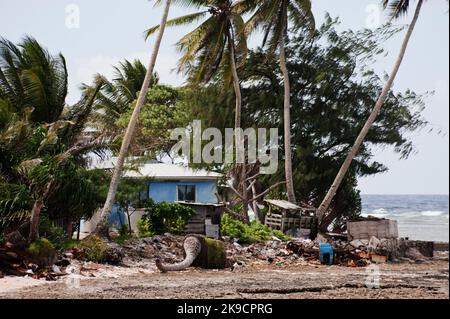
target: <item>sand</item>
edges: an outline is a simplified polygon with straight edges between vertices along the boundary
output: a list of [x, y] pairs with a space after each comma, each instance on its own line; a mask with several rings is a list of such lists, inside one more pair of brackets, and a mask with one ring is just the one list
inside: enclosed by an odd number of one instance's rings
[[[74, 272], [56, 282], [48, 283], [27, 278], [0, 278], [0, 298], [88, 299], [107, 298], [121, 299], [196, 298], [281, 298], [285, 299], [324, 298], [344, 299], [349, 298], [382, 299], [400, 298], [449, 299], [449, 268], [448, 257], [431, 259], [425, 263], [409, 263], [383, 264], [376, 268], [351, 268], [339, 266], [328, 266], [316, 265], [279, 267], [274, 265], [254, 264], [235, 271], [228, 270], [204, 270], [191, 268], [182, 272], [163, 274], [156, 271], [153, 264], [144, 263], [130, 267], [118, 267], [92, 264], [84, 264], [84, 270], [77, 273], [76, 266]], [[370, 289], [375, 282], [376, 289]], [[374, 270], [378, 275], [373, 278]]]

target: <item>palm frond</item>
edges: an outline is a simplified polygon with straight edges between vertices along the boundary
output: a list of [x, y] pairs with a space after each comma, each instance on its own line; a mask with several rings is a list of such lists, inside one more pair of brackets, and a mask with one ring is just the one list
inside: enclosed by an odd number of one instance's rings
[[[203, 11], [191, 14], [190, 14], [176, 18], [167, 21], [167, 26], [172, 27], [176, 26], [180, 26], [190, 24], [196, 22], [201, 19], [205, 17], [208, 13], [208, 11]], [[160, 26], [161, 25], [157, 25], [145, 31], [145, 38], [147, 39], [157, 31], [159, 30]]]
[[383, 0], [383, 8], [388, 10], [388, 13], [391, 18], [394, 19], [398, 18], [404, 15], [408, 12], [410, 5], [410, 0]]

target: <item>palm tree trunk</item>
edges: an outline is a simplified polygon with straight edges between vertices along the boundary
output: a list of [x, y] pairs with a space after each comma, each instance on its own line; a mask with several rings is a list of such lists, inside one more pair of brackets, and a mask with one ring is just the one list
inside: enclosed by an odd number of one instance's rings
[[28, 238], [28, 242], [31, 243], [35, 241], [39, 238], [39, 228], [40, 216], [41, 212], [44, 207], [45, 206], [44, 201], [48, 196], [51, 190], [53, 183], [49, 182], [46, 186], [44, 191], [42, 195], [34, 202], [31, 212], [30, 225], [30, 230]]
[[289, 73], [287, 68], [285, 50], [284, 36], [280, 42], [280, 67], [283, 74], [284, 82], [284, 130], [285, 142], [284, 140], [285, 148], [285, 173], [287, 193], [289, 201], [296, 204], [296, 200], [293, 180], [292, 161], [291, 136], [291, 125], [290, 102], [290, 84]]
[[28, 242], [31, 243], [35, 241], [39, 238], [39, 225], [40, 215], [41, 211], [44, 206], [44, 203], [42, 199], [40, 199], [35, 201], [31, 212], [30, 227], [30, 231], [29, 235]]
[[373, 110], [351, 149], [346, 158], [333, 183], [319, 208], [318, 215], [319, 219], [321, 220], [327, 211], [349, 168], [353, 160], [356, 156], [360, 148], [383, 105], [391, 89], [405, 55], [408, 44], [416, 24], [418, 20], [423, 2], [423, 0], [419, 0], [417, 6], [414, 17], [410, 26], [409, 27], [405, 37], [398, 57], [395, 64], [392, 72], [375, 106]]
[[235, 109], [235, 122], [236, 140], [237, 152], [243, 152], [244, 163], [240, 164], [242, 165], [240, 175], [242, 191], [242, 202], [243, 206], [242, 210], [243, 216], [248, 222], [248, 196], [246, 179], [247, 179], [246, 167], [245, 144], [241, 133], [242, 103], [242, 98], [241, 94], [240, 81], [237, 70], [236, 61], [234, 42], [234, 39], [229, 30], [228, 33], [228, 38], [230, 54], [230, 62], [232, 71], [233, 79], [233, 83], [235, 94], [235, 100], [236, 104]]
[[139, 116], [140, 112], [146, 101], [146, 98], [153, 76], [154, 69], [159, 50], [164, 33], [170, 8], [171, 0], [166, 0], [164, 11], [158, 35], [147, 71], [134, 111], [132, 115], [126, 132], [122, 144], [118, 158], [111, 181], [109, 190], [106, 201], [102, 210], [100, 221], [96, 228], [95, 233], [103, 235], [107, 235], [109, 217], [114, 204], [117, 190], [122, 173], [123, 167]]

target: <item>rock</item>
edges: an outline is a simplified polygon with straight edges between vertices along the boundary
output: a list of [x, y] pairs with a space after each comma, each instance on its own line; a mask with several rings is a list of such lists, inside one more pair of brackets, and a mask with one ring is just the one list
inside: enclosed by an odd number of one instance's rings
[[71, 264], [71, 261], [67, 258], [63, 258], [59, 260], [54, 264], [61, 267], [66, 267]]
[[60, 269], [57, 265], [53, 265], [52, 268], [52, 272], [58, 275], [61, 275], [62, 273]]
[[355, 248], [357, 249], [361, 247], [364, 247], [365, 246], [363, 242], [360, 240], [354, 240], [350, 242], [350, 245]]
[[373, 235], [369, 241], [368, 248], [369, 253], [370, 252], [372, 252], [376, 251], [376, 250], [381, 243], [381, 241], [377, 238], [374, 236]]
[[113, 243], [108, 243], [107, 248], [105, 254], [105, 262], [106, 262], [112, 265], [117, 265], [121, 263], [124, 257], [124, 254], [122, 249], [119, 244]]
[[238, 250], [242, 250], [242, 247], [239, 243], [235, 242], [234, 244], [233, 242], [234, 247]]
[[69, 259], [73, 259], [74, 257], [73, 253], [69, 252], [68, 252], [64, 254], [64, 257]]
[[369, 261], [365, 259], [361, 259], [357, 261], [356, 264], [357, 267], [364, 267], [368, 266], [369, 262]]
[[27, 246], [27, 241], [18, 230], [7, 235], [6, 238], [7, 242], [14, 248], [19, 249], [25, 249]]
[[239, 271], [243, 269], [244, 267], [245, 269], [245, 263], [243, 262], [239, 262], [241, 261], [237, 262], [234, 264], [233, 265], [231, 268], [232, 271]]
[[411, 248], [411, 247], [407, 249], [406, 252], [405, 256], [415, 261], [419, 261], [420, 262], [425, 261], [425, 258], [420, 252], [417, 248]]
[[371, 260], [375, 263], [386, 263], [388, 259], [387, 256], [380, 255], [374, 254], [371, 255]]
[[119, 231], [115, 230], [117, 229], [113, 229], [111, 230], [110, 230], [108, 234], [110, 235], [108, 236], [112, 239], [115, 239], [119, 237], [120, 237], [120, 235]]

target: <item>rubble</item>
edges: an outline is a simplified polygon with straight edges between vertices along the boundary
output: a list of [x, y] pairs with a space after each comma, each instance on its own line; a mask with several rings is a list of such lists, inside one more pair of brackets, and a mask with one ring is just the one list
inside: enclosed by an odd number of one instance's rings
[[[332, 236], [322, 235], [316, 240], [297, 238], [284, 242], [277, 238], [264, 242], [259, 242], [248, 245], [242, 245], [232, 238], [226, 237], [222, 238], [227, 260], [227, 267], [233, 271], [243, 271], [250, 266], [269, 266], [278, 267], [301, 266], [312, 266], [317, 267], [321, 264], [319, 258], [319, 246], [322, 242], [331, 244], [334, 253], [333, 264], [346, 267], [366, 267], [373, 263], [385, 263], [391, 261], [424, 262], [433, 255], [433, 243], [410, 241], [403, 239], [382, 239], [375, 237], [365, 239], [345, 240], [343, 236]], [[5, 244], [0, 250], [0, 276], [27, 276], [38, 279], [55, 280], [60, 277], [68, 275], [79, 275], [85, 277], [98, 277], [102, 270], [110, 266], [83, 261], [82, 253], [77, 247], [61, 254], [55, 263], [49, 267], [41, 267], [29, 261], [25, 254], [10, 247], [15, 245]], [[146, 238], [132, 239], [121, 245], [113, 243], [107, 243], [110, 252], [109, 264], [120, 264], [129, 267], [143, 269], [150, 272], [156, 270], [155, 261], [159, 258], [163, 263], [172, 264], [184, 260], [183, 241], [185, 237], [165, 234]]]

